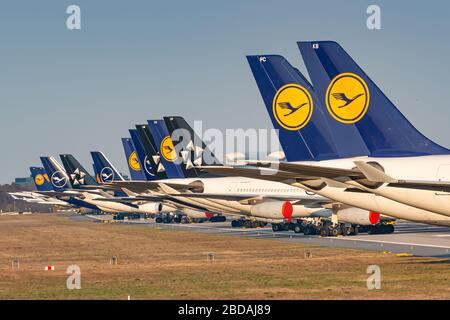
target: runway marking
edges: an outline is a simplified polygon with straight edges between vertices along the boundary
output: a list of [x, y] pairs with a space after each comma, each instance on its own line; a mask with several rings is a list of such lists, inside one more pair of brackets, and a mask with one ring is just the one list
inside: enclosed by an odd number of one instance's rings
[[361, 241], [365, 242], [382, 243], [388, 244], [403, 245], [413, 246], [422, 247], [429, 247], [445, 249], [450, 249], [450, 246], [441, 246], [429, 244], [418, 244], [412, 243], [398, 242], [388, 241], [378, 240], [358, 239], [359, 238], [355, 239], [338, 238], [339, 240], [354, 241]]
[[[247, 229], [233, 228], [231, 226], [208, 224], [158, 224], [154, 222], [146, 221], [139, 223], [135, 221], [116, 221], [128, 224], [144, 224], [152, 227], [184, 230], [190, 230], [210, 234], [214, 234], [230, 236], [236, 236], [245, 238], [266, 239], [307, 243], [317, 245], [339, 247], [348, 247], [348, 243], [352, 248], [381, 251], [381, 250], [399, 253], [406, 252], [420, 256], [450, 256], [450, 245], [446, 246], [434, 244], [420, 243], [415, 243], [396, 241], [382, 240], [376, 236], [372, 236], [374, 239], [366, 239], [364, 235], [353, 237], [332, 237], [306, 236], [289, 232], [278, 232], [274, 233], [271, 228], [267, 227], [254, 229], [252, 228]], [[443, 228], [434, 226], [410, 224], [406, 224], [397, 225], [395, 234], [407, 236], [415, 236], [422, 241], [429, 242], [436, 241], [440, 238], [446, 242], [450, 238], [449, 228]], [[393, 249], [388, 246], [399, 246]], [[428, 241], [422, 239], [421, 235], [425, 237]]]

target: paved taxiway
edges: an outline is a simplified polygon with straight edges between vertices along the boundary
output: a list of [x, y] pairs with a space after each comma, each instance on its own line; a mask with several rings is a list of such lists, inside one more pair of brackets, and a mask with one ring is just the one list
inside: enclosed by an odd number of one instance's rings
[[[145, 225], [151, 227], [165, 228], [170, 229], [170, 228], [234, 236], [271, 239], [284, 241], [306, 243], [326, 246], [373, 250], [403, 254], [411, 254], [419, 256], [438, 257], [450, 257], [450, 228], [433, 226], [402, 221], [396, 224], [396, 230], [393, 234], [383, 235], [376, 235], [360, 234], [356, 236], [342, 237], [333, 237], [305, 236], [302, 234], [296, 234], [292, 231], [286, 232], [278, 232], [274, 233], [270, 227], [252, 229], [234, 228], [230, 227], [230, 222], [216, 223], [178, 224], [157, 224], [151, 221], [145, 220], [132, 220], [130, 221], [123, 221], [120, 223], [136, 224]], [[87, 216], [92, 219], [110, 220], [112, 216]]]

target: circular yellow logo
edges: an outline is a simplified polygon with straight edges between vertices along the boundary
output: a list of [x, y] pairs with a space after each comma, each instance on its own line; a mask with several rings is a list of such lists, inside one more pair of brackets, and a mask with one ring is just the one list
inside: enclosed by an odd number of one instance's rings
[[303, 128], [309, 121], [312, 115], [313, 109], [313, 101], [309, 92], [302, 86], [295, 84], [287, 84], [280, 88], [277, 92], [273, 100], [272, 111], [277, 122], [285, 129], [294, 131]]
[[36, 185], [41, 186], [44, 184], [45, 180], [44, 176], [42, 174], [38, 174], [37, 176], [36, 174], [35, 181]]
[[128, 162], [130, 168], [134, 171], [140, 171], [141, 169], [141, 168], [137, 155], [136, 151], [133, 151], [129, 157]]
[[177, 158], [177, 154], [174, 147], [172, 139], [171, 140], [170, 136], [166, 136], [162, 141], [160, 147], [160, 152], [164, 159], [168, 161], [172, 162]]
[[326, 104], [328, 111], [334, 119], [342, 123], [349, 124], [356, 123], [364, 116], [368, 109], [370, 101], [370, 93], [367, 85], [363, 79], [357, 75], [352, 73], [342, 73], [334, 78], [331, 82], [327, 90], [326, 97]]

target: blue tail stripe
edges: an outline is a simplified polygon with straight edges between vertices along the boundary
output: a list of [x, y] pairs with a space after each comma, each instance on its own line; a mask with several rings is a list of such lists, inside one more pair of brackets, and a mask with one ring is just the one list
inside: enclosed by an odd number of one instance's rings
[[[281, 56], [277, 55], [261, 55], [257, 56], [248, 56], [247, 58], [270, 117], [275, 128], [279, 130], [279, 139], [288, 160], [291, 161], [314, 160], [320, 160], [352, 156], [360, 151], [365, 149], [363, 142], [356, 136], [345, 140], [349, 143], [344, 148], [336, 149], [336, 142], [340, 137], [335, 135], [332, 124], [327, 119], [322, 110], [318, 106], [320, 103], [311, 85], [302, 74]], [[288, 84], [297, 84], [302, 86], [310, 92], [314, 105], [314, 109], [310, 121], [302, 128], [296, 131], [285, 130], [278, 122], [273, 114], [272, 105], [274, 97], [279, 89], [283, 86]]]
[[[449, 150], [435, 143], [427, 138], [414, 127], [376, 85], [338, 43], [329, 41], [319, 41], [317, 42], [299, 42], [298, 45], [317, 93], [325, 101], [325, 96], [330, 82], [338, 75], [344, 73], [353, 73], [362, 78], [366, 83], [370, 93], [370, 103], [367, 111], [363, 118], [354, 124], [344, 124], [334, 121], [337, 127], [336, 132], [341, 132], [350, 126], [356, 128], [367, 146], [371, 156], [410, 156], [440, 154], [448, 154]], [[325, 103], [321, 105], [326, 112]], [[332, 119], [331, 115], [327, 116]]]
[[[135, 181], [142, 181], [146, 180], [140, 160], [134, 147], [131, 138], [122, 138], [122, 144], [124, 149], [126, 162], [129, 169], [131, 179]], [[134, 161], [131, 159], [133, 152], [136, 152], [137, 157], [136, 157], [139, 164], [139, 170], [135, 165], [134, 169], [130, 164], [130, 161]]]
[[149, 181], [156, 180], [156, 176], [154, 172], [154, 169], [146, 163], [146, 154], [144, 148], [140, 139], [138, 131], [135, 129], [130, 129], [129, 131], [134, 149], [136, 150], [139, 162], [142, 170], [145, 176], [145, 180]]
[[180, 163], [177, 161], [170, 161], [166, 160], [162, 154], [162, 150], [160, 150], [161, 144], [166, 137], [170, 137], [169, 132], [165, 123], [164, 120], [148, 120], [149, 128], [155, 142], [156, 146], [155, 146], [159, 152], [160, 156], [160, 160], [165, 169], [168, 178], [183, 178], [185, 177]]
[[117, 170], [114, 166], [106, 157], [102, 152], [94, 151], [91, 154], [94, 164], [95, 173], [96, 175], [102, 183], [117, 181], [124, 181], [122, 176]]
[[[50, 182], [54, 191], [59, 192], [63, 192], [72, 187], [71, 186], [69, 180], [66, 173], [61, 165], [57, 162], [55, 158], [51, 157], [42, 157], [40, 158], [45, 170], [49, 176]], [[93, 205], [89, 204], [82, 200], [72, 197], [67, 200], [63, 200], [70, 204], [77, 207], [82, 207], [98, 211], [102, 211], [99, 208]], [[65, 177], [65, 180], [59, 180], [63, 177]]]
[[[40, 157], [42, 163], [45, 170], [49, 176], [50, 182], [52, 185], [54, 191], [59, 192], [63, 192], [71, 187], [68, 176], [62, 166], [52, 157]], [[58, 169], [57, 164], [59, 167]]]
[[[30, 167], [30, 169], [31, 175], [34, 181], [36, 188], [37, 191], [49, 191], [53, 190], [52, 186], [49, 180], [49, 177], [43, 167]], [[37, 177], [40, 176], [39, 178]]]
[[90, 186], [99, 185], [95, 178], [90, 175], [89, 173], [81, 164], [72, 154], [60, 154], [60, 158], [72, 184], [72, 188], [76, 189], [80, 189], [82, 186], [86, 185]]

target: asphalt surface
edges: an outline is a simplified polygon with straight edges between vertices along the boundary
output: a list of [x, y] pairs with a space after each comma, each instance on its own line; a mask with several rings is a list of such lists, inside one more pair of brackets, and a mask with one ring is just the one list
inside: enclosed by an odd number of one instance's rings
[[[233, 236], [272, 239], [282, 241], [296, 242], [335, 247], [340, 247], [371, 250], [396, 253], [401, 254], [434, 257], [450, 257], [450, 228], [433, 226], [402, 221], [398, 222], [396, 226], [394, 234], [380, 235], [370, 235], [363, 233], [356, 236], [323, 237], [317, 236], [306, 236], [302, 234], [296, 234], [292, 231], [286, 232], [273, 232], [270, 226], [262, 228], [249, 229], [241, 228], [232, 228], [229, 222], [215, 223], [175, 224], [157, 224], [150, 220], [131, 220], [129, 221], [122, 221], [119, 223], [136, 224], [167, 229], [177, 229]], [[76, 219], [107, 220], [112, 220], [112, 216], [71, 216]]]

